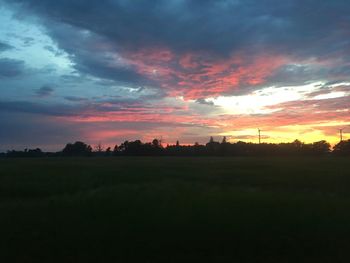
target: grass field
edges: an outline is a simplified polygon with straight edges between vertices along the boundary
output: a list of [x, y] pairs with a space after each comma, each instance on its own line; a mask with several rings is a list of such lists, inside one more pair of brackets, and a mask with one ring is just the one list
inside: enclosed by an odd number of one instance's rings
[[218, 158], [122, 157], [118, 158], [96, 158], [0, 159], [0, 262], [202, 262], [350, 262], [350, 160], [342, 158]]

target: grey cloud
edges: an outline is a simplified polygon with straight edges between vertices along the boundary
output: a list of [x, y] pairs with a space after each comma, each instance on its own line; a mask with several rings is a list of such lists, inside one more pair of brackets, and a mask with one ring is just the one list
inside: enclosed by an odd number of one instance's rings
[[102, 103], [82, 103], [73, 105], [62, 103], [61, 104], [57, 103], [53, 104], [43, 103], [24, 101], [0, 101], [0, 111], [12, 112], [23, 113], [27, 113], [43, 115], [57, 117], [74, 117], [72, 116], [86, 117], [91, 116], [89, 112], [98, 113], [98, 112], [102, 113], [106, 111], [121, 111], [123, 110], [121, 105], [110, 105], [106, 106]]
[[327, 86], [323, 86], [321, 87], [317, 90], [313, 92], [305, 94], [305, 97], [310, 98], [312, 98], [319, 95], [322, 95], [330, 93], [332, 90], [332, 88]]
[[44, 47], [44, 48], [52, 53], [56, 56], [60, 56], [63, 55], [63, 52], [59, 50], [58, 50], [55, 48], [51, 46], [47, 45]]
[[27, 47], [32, 45], [35, 41], [36, 40], [32, 37], [26, 37], [22, 38], [24, 46]]
[[54, 151], [62, 149], [67, 141], [68, 140], [79, 139], [84, 130], [78, 125], [67, 123], [58, 122], [52, 119], [48, 116], [39, 116], [35, 114], [14, 112], [5, 112], [0, 110], [0, 120], [1, 124], [0, 135], [0, 152], [3, 151], [15, 149], [22, 150], [25, 148], [32, 148], [39, 147], [45, 150], [49, 150]]
[[349, 110], [350, 108], [350, 97], [348, 94], [347, 96], [325, 99], [313, 99], [298, 101], [292, 101], [278, 104], [271, 106], [265, 108], [276, 109], [282, 108], [281, 112], [286, 111], [292, 112], [293, 111], [302, 111], [308, 114], [319, 111], [323, 112], [332, 112], [341, 111], [346, 109]]
[[23, 73], [25, 69], [24, 62], [20, 60], [11, 59], [7, 58], [0, 58], [0, 78], [9, 78], [18, 76], [22, 74]]
[[108, 43], [108, 40], [91, 32], [74, 27], [70, 25], [56, 23], [52, 23], [50, 28], [48, 29], [51, 36], [56, 40], [59, 47], [64, 50], [70, 55], [70, 59], [74, 62], [74, 68], [79, 72], [83, 74], [87, 74], [98, 77], [102, 79], [112, 80], [116, 82], [132, 84], [136, 86], [151, 84], [155, 84], [155, 83], [137, 72], [132, 66], [127, 66], [118, 60], [114, 55], [118, 54], [118, 50], [112, 45]]
[[11, 45], [1, 42], [0, 43], [0, 52], [6, 51], [12, 49], [13, 47]]
[[72, 96], [65, 96], [64, 99], [68, 101], [75, 102], [84, 102], [89, 100], [87, 98]]
[[54, 90], [52, 87], [46, 85], [44, 86], [43, 86], [35, 91], [36, 95], [40, 97], [47, 97], [53, 94]]
[[[21, 101], [14, 100], [10, 101], [0, 101], [0, 111], [24, 113], [28, 113], [60, 117], [74, 117], [72, 116], [86, 117], [93, 116], [97, 114], [102, 114], [105, 112], [128, 112], [128, 113], [132, 112], [136, 113], [145, 110], [149, 109], [153, 109], [153, 106], [143, 102], [135, 100], [103, 100], [92, 102], [85, 100], [80, 100], [79, 103], [74, 104], [60, 103], [50, 104], [41, 102], [37, 102]], [[78, 102], [76, 97], [66, 97], [65, 99], [72, 102], [72, 98], [74, 102]]]
[[21, 101], [0, 101], [0, 111], [23, 113], [29, 113], [45, 115], [54, 116], [73, 116], [77, 114], [76, 107], [69, 106], [65, 105], [56, 105], [40, 104], [35, 102]]
[[320, 67], [316, 65], [284, 65], [275, 72], [274, 72], [272, 76], [268, 78], [267, 83], [274, 85], [282, 85], [286, 83], [289, 85], [302, 85], [308, 82], [308, 83], [320, 80], [321, 79], [326, 79], [327, 75], [327, 72], [324, 67]]
[[326, 84], [319, 86], [318, 90], [306, 94], [304, 95], [308, 98], [312, 98], [319, 95], [323, 95], [328, 94], [334, 92], [345, 92], [345, 94], [350, 94], [350, 85], [345, 84], [334, 86], [332, 85], [336, 83], [326, 83]]
[[201, 98], [202, 99], [197, 99], [196, 102], [197, 103], [205, 105], [214, 106], [214, 103], [211, 101], [206, 101], [205, 99]]

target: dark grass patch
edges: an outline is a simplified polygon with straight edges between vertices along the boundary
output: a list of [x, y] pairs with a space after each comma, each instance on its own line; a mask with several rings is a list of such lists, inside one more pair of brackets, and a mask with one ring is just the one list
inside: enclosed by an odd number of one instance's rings
[[0, 160], [0, 256], [3, 262], [243, 262], [350, 262], [350, 172], [348, 159], [338, 158], [217, 158], [123, 157], [119, 158], [5, 159]]

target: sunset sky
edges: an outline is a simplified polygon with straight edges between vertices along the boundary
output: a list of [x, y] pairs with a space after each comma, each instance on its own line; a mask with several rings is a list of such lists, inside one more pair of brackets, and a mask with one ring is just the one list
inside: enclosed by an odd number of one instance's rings
[[231, 0], [221, 1], [199, 0], [99, 0], [0, 0], [0, 151], [37, 147], [52, 151], [62, 149], [65, 143], [80, 140], [93, 145], [100, 142], [106, 146], [112, 146], [126, 140], [140, 139], [145, 142], [160, 137], [166, 143], [173, 144], [177, 139], [183, 144], [206, 143], [211, 135], [218, 141], [225, 135], [230, 142], [243, 141], [257, 142], [257, 129], [261, 128], [263, 142], [288, 142], [298, 139], [305, 142], [326, 140], [333, 144], [339, 142], [339, 129], [344, 129], [344, 139], [350, 139], [350, 0]]

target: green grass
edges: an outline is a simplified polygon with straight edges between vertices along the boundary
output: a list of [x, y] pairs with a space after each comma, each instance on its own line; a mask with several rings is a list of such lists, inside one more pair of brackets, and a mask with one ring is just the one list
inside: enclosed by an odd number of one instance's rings
[[0, 262], [196, 262], [350, 262], [350, 160], [343, 158], [220, 158], [122, 157], [118, 158], [92, 158], [0, 159]]

